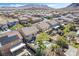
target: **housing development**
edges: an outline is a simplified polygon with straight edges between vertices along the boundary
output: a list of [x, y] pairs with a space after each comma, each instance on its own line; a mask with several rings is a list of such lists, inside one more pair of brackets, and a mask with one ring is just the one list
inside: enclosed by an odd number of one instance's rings
[[23, 6], [15, 7], [0, 7], [0, 56], [79, 56], [79, 3], [74, 3], [70, 4], [70, 5], [63, 8], [57, 9], [46, 6], [48, 5], [38, 4], [28, 4]]

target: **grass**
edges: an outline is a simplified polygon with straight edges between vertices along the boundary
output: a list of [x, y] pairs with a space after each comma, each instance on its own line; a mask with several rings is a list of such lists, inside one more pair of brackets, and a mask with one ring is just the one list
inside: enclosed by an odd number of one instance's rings
[[20, 28], [23, 28], [23, 25], [19, 24], [16, 25], [9, 28], [12, 30], [16, 30]]

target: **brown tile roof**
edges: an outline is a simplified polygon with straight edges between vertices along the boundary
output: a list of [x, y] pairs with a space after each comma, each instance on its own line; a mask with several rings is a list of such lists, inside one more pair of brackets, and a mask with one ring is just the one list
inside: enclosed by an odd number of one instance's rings
[[24, 34], [26, 36], [37, 33], [38, 32], [40, 31], [34, 26], [31, 27], [28, 27], [22, 28], [20, 32]]
[[44, 21], [43, 21], [41, 22], [40, 22], [34, 25], [35, 26], [39, 29], [43, 30], [44, 31], [49, 29], [50, 27], [50, 25]]
[[32, 21], [41, 21], [42, 19], [38, 17], [31, 17], [32, 19]]
[[48, 21], [49, 24], [54, 25], [58, 24], [58, 22], [53, 19], [53, 20]]

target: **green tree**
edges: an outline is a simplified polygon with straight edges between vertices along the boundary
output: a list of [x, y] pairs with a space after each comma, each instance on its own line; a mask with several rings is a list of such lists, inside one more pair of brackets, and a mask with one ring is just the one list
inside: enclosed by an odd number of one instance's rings
[[61, 46], [59, 47], [64, 47], [68, 45], [68, 43], [65, 37], [64, 36], [60, 36], [58, 39], [60, 40], [57, 41], [57, 45]]
[[37, 48], [36, 53], [35, 55], [38, 56], [43, 56], [44, 54], [44, 50], [40, 48]]
[[51, 47], [53, 51], [56, 51], [57, 48], [60, 48], [60, 46], [56, 44], [53, 44]]
[[64, 26], [65, 27], [63, 31], [65, 35], [66, 34], [70, 32], [70, 31], [75, 29], [74, 23], [70, 23]]
[[54, 56], [57, 52], [57, 49], [61, 47], [60, 46], [56, 44], [54, 44], [51, 46], [52, 52], [53, 50], [53, 54]]
[[[43, 52], [46, 48], [46, 47], [43, 43], [43, 41], [49, 40], [49, 35], [47, 33], [43, 32], [39, 34], [36, 38], [36, 42], [38, 42], [39, 48], [36, 53], [36, 55], [43, 55], [45, 53]], [[37, 53], [40, 52], [39, 54]], [[40, 49], [40, 50], [39, 51], [39, 49]]]
[[36, 38], [36, 42], [42, 42], [48, 40], [49, 40], [49, 35], [47, 33], [43, 32], [39, 34]]

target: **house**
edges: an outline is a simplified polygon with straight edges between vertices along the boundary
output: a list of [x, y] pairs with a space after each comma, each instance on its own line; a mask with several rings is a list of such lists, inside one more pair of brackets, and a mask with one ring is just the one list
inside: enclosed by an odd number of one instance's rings
[[24, 38], [24, 42], [29, 42], [29, 43], [33, 41], [35, 41], [36, 37], [37, 33], [38, 35], [39, 30], [40, 29], [38, 29], [34, 26], [30, 26], [32, 27], [25, 27], [21, 29], [19, 29], [19, 31], [22, 35]]
[[67, 14], [66, 16], [65, 14], [65, 17], [73, 19], [75, 16], [71, 14]]
[[48, 22], [48, 23], [51, 27], [53, 29], [57, 29], [61, 26], [60, 25], [56, 20], [51, 20], [49, 21]]
[[64, 54], [67, 56], [79, 56], [79, 48], [74, 48], [73, 46], [69, 46], [69, 48]]
[[14, 12], [10, 12], [10, 14], [9, 12], [7, 16], [10, 17], [14, 18], [18, 18], [19, 15]]
[[10, 18], [6, 18], [7, 22], [7, 25], [10, 27], [15, 25], [19, 23], [19, 20], [16, 18], [8, 17]]
[[73, 15], [78, 17], [79, 15], [78, 11], [77, 13], [76, 11], [74, 14], [73, 12]]
[[30, 20], [31, 22], [31, 16], [25, 15], [20, 15], [18, 18], [20, 23], [23, 24], [27, 24]]
[[45, 31], [49, 30], [50, 26], [46, 21], [41, 21], [43, 22], [36, 23], [32, 25], [35, 26], [41, 31]]
[[6, 17], [5, 19], [4, 16], [0, 16], [0, 29], [3, 30], [7, 30], [8, 29]]
[[73, 21], [75, 25], [77, 30], [79, 30], [79, 18], [77, 16], [76, 19], [75, 17]]
[[32, 21], [30, 22], [35, 23], [40, 22], [44, 20], [40, 17], [31, 17]]
[[[23, 52], [26, 51], [25, 45], [22, 40], [23, 38], [18, 31], [8, 31], [10, 32], [6, 32], [2, 34], [0, 34], [0, 51], [1, 55], [6, 56], [12, 56], [13, 54], [13, 56], [17, 55], [22, 55], [27, 54]], [[21, 54], [21, 53], [22, 53], [23, 54]]]
[[71, 22], [73, 22], [74, 19], [65, 17], [66, 16], [62, 16], [58, 18], [62, 20], [63, 20], [64, 23], [67, 24]]
[[56, 12], [54, 12], [53, 15], [54, 18], [60, 17], [60, 13]]

